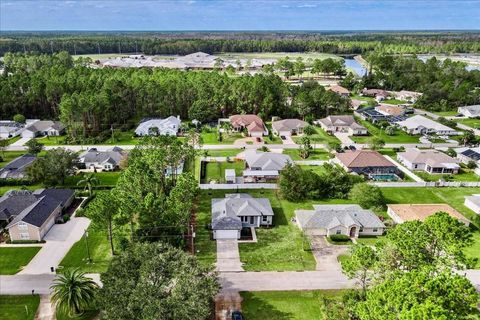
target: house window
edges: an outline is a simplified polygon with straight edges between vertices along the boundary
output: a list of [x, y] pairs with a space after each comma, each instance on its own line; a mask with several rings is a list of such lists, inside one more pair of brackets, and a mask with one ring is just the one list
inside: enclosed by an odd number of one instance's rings
[[29, 240], [30, 238], [29, 233], [20, 233], [20, 238], [23, 240]]
[[18, 225], [18, 229], [22, 230], [26, 230], [28, 229], [28, 225], [24, 222], [19, 222]]
[[263, 216], [262, 219], [263, 222], [267, 222], [268, 220], [268, 216]]
[[250, 217], [250, 224], [254, 224], [255, 223], [255, 219], [252, 215], [252, 217]]
[[363, 232], [363, 227], [360, 227], [359, 232]]
[[336, 234], [338, 235], [341, 234], [341, 230], [336, 230]]
[[374, 227], [373, 232], [377, 232], [378, 230], [379, 229], [375, 228]]
[[415, 164], [414, 167], [416, 170], [418, 168], [418, 164]]
[[248, 217], [244, 216], [243, 217], [242, 215], [241, 220], [243, 223], [247, 223], [248, 221]]

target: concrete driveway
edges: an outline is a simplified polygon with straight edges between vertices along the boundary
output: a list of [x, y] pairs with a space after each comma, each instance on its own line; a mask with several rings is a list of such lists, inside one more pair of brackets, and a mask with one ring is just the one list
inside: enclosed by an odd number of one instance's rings
[[218, 271], [225, 272], [234, 272], [243, 271], [242, 264], [240, 260], [238, 244], [237, 240], [217, 240], [217, 258], [216, 267]]
[[356, 142], [352, 141], [348, 133], [339, 132], [335, 132], [334, 135], [335, 137], [339, 139], [342, 145], [354, 145], [355, 143]]
[[336, 271], [341, 272], [341, 266], [337, 259], [339, 255], [344, 254], [349, 250], [349, 246], [343, 245], [335, 245], [329, 244], [324, 236], [309, 236], [310, 240], [312, 252], [317, 263], [316, 268], [317, 271]]
[[18, 273], [22, 275], [45, 274], [51, 273], [51, 267], [57, 268], [63, 258], [77, 241], [81, 239], [85, 231], [88, 227], [90, 223], [89, 219], [82, 217], [77, 218], [73, 218], [65, 224], [55, 224], [50, 230], [44, 238], [46, 241], [42, 248], [24, 269]]

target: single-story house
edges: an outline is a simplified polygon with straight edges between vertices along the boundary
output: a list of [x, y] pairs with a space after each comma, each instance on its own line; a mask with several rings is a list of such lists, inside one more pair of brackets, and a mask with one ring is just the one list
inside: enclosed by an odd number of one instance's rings
[[463, 148], [459, 148], [455, 149], [457, 156], [456, 156], [462, 163], [467, 164], [472, 161], [475, 162], [479, 162], [480, 160], [480, 147], [471, 148], [467, 147], [461, 147]]
[[164, 119], [158, 118], [143, 119], [135, 130], [135, 134], [138, 136], [161, 135], [165, 135], [176, 136], [179, 130], [181, 125], [181, 121], [179, 117], [170, 116], [170, 117]]
[[377, 101], [380, 101], [384, 100], [390, 96], [390, 95], [386, 90], [380, 89], [370, 89], [364, 88], [361, 93], [362, 93], [362, 95], [370, 97], [374, 97]]
[[403, 90], [396, 92], [392, 92], [393, 95], [396, 99], [406, 101], [413, 103], [417, 101], [423, 94], [423, 93], [411, 91]]
[[375, 107], [375, 110], [385, 115], [390, 116], [402, 116], [406, 113], [405, 107], [399, 105], [383, 104], [379, 104], [379, 105]]
[[126, 157], [127, 153], [122, 149], [118, 147], [115, 147], [111, 149], [104, 151], [100, 151], [96, 148], [91, 148], [86, 151], [79, 156], [78, 160], [79, 168], [82, 169], [88, 169], [104, 171], [112, 171], [118, 169], [121, 161]]
[[480, 117], [480, 105], [472, 105], [468, 106], [458, 107], [458, 113], [461, 114], [466, 117], [471, 118]]
[[462, 222], [468, 226], [471, 222], [456, 210], [447, 204], [388, 204], [387, 207], [388, 207], [387, 212], [390, 217], [397, 223], [402, 223], [406, 221], [410, 221], [417, 220], [424, 221], [428, 217], [433, 215], [438, 212], [444, 212], [448, 213], [451, 217], [455, 218]]
[[346, 204], [348, 205], [314, 205], [314, 210], [295, 210], [296, 222], [300, 228], [308, 235], [323, 236], [329, 236], [337, 234], [347, 235], [352, 238], [357, 238], [362, 235], [382, 235], [387, 227], [383, 223], [372, 211], [363, 209], [358, 205]]
[[457, 174], [460, 168], [458, 159], [453, 158], [440, 151], [432, 149], [425, 149], [409, 148], [404, 152], [397, 153], [398, 160], [404, 164], [408, 169], [418, 171], [424, 171], [431, 174]]
[[35, 191], [19, 190], [13, 190], [8, 192], [0, 198], [0, 220], [6, 220], [9, 224], [5, 227], [9, 232], [11, 241], [30, 240], [41, 241], [64, 210], [70, 206], [74, 198], [74, 191], [67, 189], [40, 189]]
[[230, 122], [234, 130], [237, 131], [247, 130], [248, 135], [254, 137], [261, 137], [268, 134], [268, 130], [266, 128], [262, 119], [256, 115], [250, 114], [243, 115], [234, 115], [229, 117]]
[[36, 160], [36, 156], [32, 155], [26, 154], [16, 158], [0, 169], [0, 179], [26, 179], [27, 175], [26, 169]]
[[474, 194], [470, 196], [465, 196], [465, 198], [464, 205], [468, 208], [470, 209], [477, 214], [480, 214], [480, 194]]
[[24, 127], [24, 125], [16, 122], [14, 121], [7, 120], [3, 120], [1, 121], [0, 122], [0, 139], [6, 139], [14, 137], [19, 135]]
[[57, 121], [45, 120], [34, 120], [28, 120], [25, 128], [21, 133], [22, 138], [34, 138], [38, 136], [59, 136], [65, 133], [65, 126], [61, 122]]
[[368, 102], [363, 100], [351, 99], [351, 104], [350, 102], [351, 109], [356, 110], [368, 104]]
[[323, 129], [327, 132], [332, 133], [338, 132], [347, 133], [350, 135], [367, 135], [368, 133], [367, 129], [361, 125], [356, 122], [353, 116], [349, 115], [332, 115], [325, 118], [314, 121], [314, 124], [320, 125], [322, 129]]
[[285, 120], [274, 121], [272, 124], [272, 130], [275, 135], [282, 136], [286, 136], [299, 135], [303, 133], [303, 129], [308, 125], [308, 123], [304, 121], [296, 119], [283, 119]]
[[344, 97], [348, 97], [350, 95], [350, 91], [347, 89], [341, 86], [337, 85], [331, 85], [326, 89], [336, 93], [337, 94]]
[[349, 150], [341, 153], [336, 153], [334, 161], [344, 168], [348, 172], [365, 175], [366, 177], [374, 179], [381, 176], [387, 175], [392, 176], [397, 175], [399, 172], [398, 168], [391, 162], [378, 152], [371, 150], [359, 150], [351, 151]]
[[415, 115], [415, 116], [408, 118], [405, 120], [397, 122], [397, 125], [409, 134], [413, 135], [422, 134], [422, 135], [429, 134], [443, 135], [447, 136], [454, 135], [459, 135], [459, 132], [451, 128], [421, 115]]
[[212, 221], [213, 239], [240, 239], [240, 234], [243, 227], [252, 227], [257, 228], [263, 226], [272, 226], [274, 213], [268, 198], [254, 198], [248, 194], [238, 193], [236, 194], [226, 194], [224, 198], [216, 198], [212, 199]]
[[281, 154], [272, 152], [263, 152], [256, 150], [246, 150], [244, 154], [245, 154], [246, 169], [243, 173], [244, 182], [262, 182], [277, 179], [279, 176], [281, 170], [289, 163], [293, 164], [291, 157], [285, 154]]

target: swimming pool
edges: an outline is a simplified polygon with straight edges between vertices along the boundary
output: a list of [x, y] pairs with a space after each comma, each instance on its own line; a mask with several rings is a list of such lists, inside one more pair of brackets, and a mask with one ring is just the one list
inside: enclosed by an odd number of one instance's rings
[[401, 179], [395, 174], [373, 174], [369, 176], [372, 180], [379, 181], [397, 181]]

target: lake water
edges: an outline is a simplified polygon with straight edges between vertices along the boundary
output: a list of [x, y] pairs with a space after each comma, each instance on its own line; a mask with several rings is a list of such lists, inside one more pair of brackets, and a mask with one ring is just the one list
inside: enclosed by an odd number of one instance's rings
[[366, 74], [367, 70], [367, 69], [362, 66], [359, 62], [354, 59], [349, 59], [345, 58], [344, 61], [345, 61], [345, 65], [348, 69], [352, 69], [358, 76], [363, 76]]

